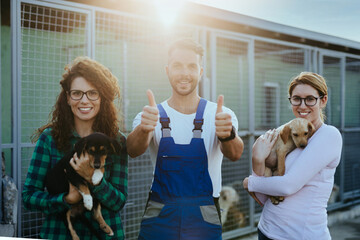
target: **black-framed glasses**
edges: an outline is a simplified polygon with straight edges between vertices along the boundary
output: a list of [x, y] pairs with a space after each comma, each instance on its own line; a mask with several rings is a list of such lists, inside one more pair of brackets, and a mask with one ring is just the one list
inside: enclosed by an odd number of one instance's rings
[[67, 93], [69, 94], [71, 99], [77, 101], [82, 99], [84, 95], [85, 94], [89, 100], [94, 101], [99, 99], [100, 95], [98, 91], [96, 90], [89, 90], [85, 92], [80, 90], [71, 90]]
[[297, 96], [293, 96], [288, 98], [290, 102], [293, 106], [300, 106], [302, 103], [303, 100], [306, 106], [314, 106], [317, 102], [318, 99], [322, 99], [324, 97], [322, 96], [317, 97], [311, 96], [307, 96], [306, 98], [302, 98]]

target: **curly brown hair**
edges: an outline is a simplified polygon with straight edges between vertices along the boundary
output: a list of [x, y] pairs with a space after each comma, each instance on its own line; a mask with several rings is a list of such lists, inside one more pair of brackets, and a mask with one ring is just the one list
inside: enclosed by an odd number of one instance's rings
[[70, 149], [70, 138], [74, 129], [74, 116], [70, 106], [68, 105], [67, 100], [68, 92], [74, 79], [78, 77], [83, 77], [99, 91], [101, 99], [100, 108], [99, 112], [96, 117], [92, 127], [94, 131], [103, 133], [115, 139], [119, 131], [119, 124], [121, 121], [120, 111], [117, 110], [114, 100], [117, 98], [120, 104], [120, 89], [118, 84], [118, 80], [111, 72], [108, 68], [98, 62], [87, 57], [76, 57], [72, 63], [66, 66], [60, 82], [62, 89], [53, 108], [49, 122], [49, 123], [41, 127], [37, 130], [35, 140], [37, 140], [40, 134], [47, 128], [52, 127], [52, 135], [56, 143], [58, 150], [62, 151], [66, 151]]

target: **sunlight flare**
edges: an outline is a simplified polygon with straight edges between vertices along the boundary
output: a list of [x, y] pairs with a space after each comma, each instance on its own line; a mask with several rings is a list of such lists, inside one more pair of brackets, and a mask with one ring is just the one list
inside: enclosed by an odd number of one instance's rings
[[175, 21], [185, 2], [184, 0], [179, 0], [175, 1], [171, 0], [154, 0], [158, 15], [160, 20], [164, 25], [165, 26], [171, 26]]

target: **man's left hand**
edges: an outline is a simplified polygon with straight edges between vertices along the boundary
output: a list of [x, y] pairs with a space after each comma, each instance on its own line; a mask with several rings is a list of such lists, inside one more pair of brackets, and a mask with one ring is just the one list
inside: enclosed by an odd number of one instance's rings
[[216, 134], [218, 138], [223, 139], [228, 137], [231, 135], [232, 127], [232, 119], [230, 114], [228, 113], [223, 112], [222, 108], [224, 100], [224, 96], [223, 95], [219, 95], [217, 102], [217, 108], [215, 118]]

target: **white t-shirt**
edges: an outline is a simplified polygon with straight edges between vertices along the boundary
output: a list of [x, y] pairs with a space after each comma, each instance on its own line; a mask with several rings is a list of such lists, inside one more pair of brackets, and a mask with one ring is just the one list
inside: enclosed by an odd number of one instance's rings
[[[298, 148], [289, 153], [285, 162], [286, 168], [284, 176], [260, 177], [254, 174], [249, 177], [248, 186], [249, 191], [254, 192], [264, 204], [258, 228], [270, 239], [284, 240], [294, 239], [299, 240], [326, 240], [331, 239], [329, 231], [327, 227], [327, 202], [329, 198], [333, 187], [335, 170], [339, 163], [341, 155], [342, 145], [342, 138], [340, 132], [334, 127], [329, 125], [323, 124], [314, 134], [309, 140], [306, 148], [302, 149]], [[285, 196], [285, 200], [277, 205], [273, 205], [269, 199], [261, 194], [266, 194], [276, 196]]]
[[[204, 144], [207, 152], [208, 160], [208, 168], [213, 187], [213, 197], [219, 197], [221, 189], [221, 167], [223, 155], [220, 149], [220, 143], [215, 132], [215, 117], [217, 106], [217, 104], [209, 101], [208, 100], [203, 115], [204, 123], [202, 127], [203, 131], [201, 136], [204, 140]], [[193, 121], [195, 118], [196, 113], [190, 114], [183, 114], [170, 107], [166, 101], [161, 103], [168, 116], [170, 119], [171, 134], [176, 144], [189, 144], [193, 136], [193, 132], [192, 131], [194, 127]], [[150, 143], [149, 148], [151, 159], [154, 167], [155, 167], [159, 143], [162, 135], [160, 122], [159, 121], [155, 129], [155, 133]], [[238, 121], [233, 111], [228, 108], [223, 106], [223, 112], [229, 113], [232, 118], [232, 123], [235, 128], [238, 129]], [[142, 111], [135, 118], [133, 122], [133, 130], [141, 123], [141, 117]]]

